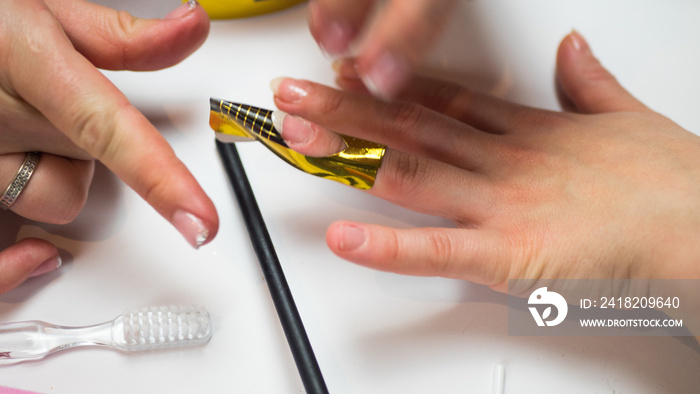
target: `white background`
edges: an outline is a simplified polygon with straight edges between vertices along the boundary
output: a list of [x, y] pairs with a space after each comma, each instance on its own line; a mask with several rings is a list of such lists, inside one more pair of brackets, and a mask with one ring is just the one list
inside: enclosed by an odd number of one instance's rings
[[[209, 39], [199, 51], [175, 68], [151, 73], [110, 72], [106, 73], [162, 132], [217, 205], [222, 222], [218, 238], [198, 251], [192, 250], [173, 228], [113, 175], [99, 166], [86, 210], [69, 226], [53, 226], [22, 220], [9, 213], [0, 213], [0, 248], [30, 235], [49, 239], [62, 249], [66, 264], [59, 272], [36, 278], [0, 298], [0, 321], [42, 320], [61, 325], [88, 325], [112, 319], [125, 308], [164, 304], [191, 303], [205, 306], [211, 313], [215, 330], [211, 342], [203, 347], [131, 354], [92, 348], [76, 349], [36, 362], [0, 368], [0, 384], [43, 393], [295, 393], [304, 392], [238, 210], [216, 152], [208, 120], [208, 98], [212, 96], [269, 108], [274, 107], [268, 81], [281, 75], [333, 84], [333, 72], [308, 32], [304, 5], [278, 14], [246, 20], [214, 22]], [[691, 338], [649, 337], [508, 337], [507, 332], [507, 297], [482, 286], [455, 280], [407, 277], [372, 271], [337, 259], [325, 246], [325, 229], [333, 220], [350, 219], [401, 227], [451, 225], [443, 220], [407, 211], [339, 184], [308, 176], [284, 164], [258, 144], [241, 144], [241, 154], [329, 388], [332, 393], [490, 393], [493, 367], [501, 361], [506, 367], [506, 393], [688, 393], [700, 387], [700, 352]], [[521, 103], [559, 110], [554, 87], [554, 57], [559, 40], [574, 28], [587, 38], [594, 52], [623, 84], [650, 106], [696, 132], [700, 130], [700, 52], [698, 48], [700, 5], [697, 1], [593, 0], [477, 0], [463, 3], [429, 65], [430, 71]], [[144, 16], [162, 16], [178, 2], [162, 0], [149, 2], [115, 1], [117, 7]]]

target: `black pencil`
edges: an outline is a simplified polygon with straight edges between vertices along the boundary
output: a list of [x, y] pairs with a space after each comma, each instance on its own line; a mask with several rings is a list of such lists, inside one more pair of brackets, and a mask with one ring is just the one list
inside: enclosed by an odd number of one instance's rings
[[224, 143], [216, 141], [218, 151], [235, 194], [253, 246], [257, 256], [271, 296], [302, 381], [307, 393], [329, 393], [305, 329], [264, 221], [264, 220], [249, 182], [235, 144]]

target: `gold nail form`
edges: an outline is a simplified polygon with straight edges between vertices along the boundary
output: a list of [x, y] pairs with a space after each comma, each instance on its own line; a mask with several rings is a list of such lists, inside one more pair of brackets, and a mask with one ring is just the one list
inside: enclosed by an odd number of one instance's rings
[[273, 111], [213, 98], [210, 101], [210, 125], [215, 132], [218, 139], [223, 142], [259, 141], [271, 151], [291, 165], [307, 173], [342, 183], [363, 190], [370, 189], [374, 184], [378, 170], [381, 166], [386, 147], [380, 144], [344, 135], [340, 135], [347, 147], [342, 151], [332, 155], [323, 157], [313, 157], [304, 155], [289, 148], [273, 124], [272, 117]]

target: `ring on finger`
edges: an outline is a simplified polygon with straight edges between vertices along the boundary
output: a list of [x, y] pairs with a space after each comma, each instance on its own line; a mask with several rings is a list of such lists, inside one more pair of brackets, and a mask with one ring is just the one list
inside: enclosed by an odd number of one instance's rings
[[19, 196], [32, 176], [40, 158], [41, 154], [38, 152], [29, 152], [25, 157], [24, 161], [13, 180], [7, 188], [0, 199], [0, 208], [4, 210], [8, 210]]

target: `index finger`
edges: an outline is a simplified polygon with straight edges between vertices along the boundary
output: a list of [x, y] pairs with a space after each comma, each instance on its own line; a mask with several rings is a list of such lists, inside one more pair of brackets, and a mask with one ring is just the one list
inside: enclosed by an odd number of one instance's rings
[[368, 89], [373, 95], [386, 99], [394, 98], [411, 76], [413, 68], [415, 68], [441, 33], [456, 2], [452, 0], [397, 0], [388, 2], [368, 30], [358, 56], [358, 71]]
[[312, 35], [323, 51], [329, 55], [335, 56], [347, 54], [351, 44], [359, 34], [366, 22], [374, 0], [312, 0], [309, 5], [309, 28]]
[[213, 204], [187, 169], [177, 158], [168, 143], [137, 109], [133, 107], [122, 93], [88, 61], [76, 52], [49, 10], [32, 2], [33, 7], [26, 7], [24, 2], [10, 2], [14, 9], [7, 14], [33, 28], [11, 36], [10, 46], [14, 52], [7, 59], [7, 67], [10, 83], [16, 93], [39, 110], [77, 145], [102, 162], [176, 227], [193, 246], [197, 247], [212, 239], [218, 228], [218, 219]]

